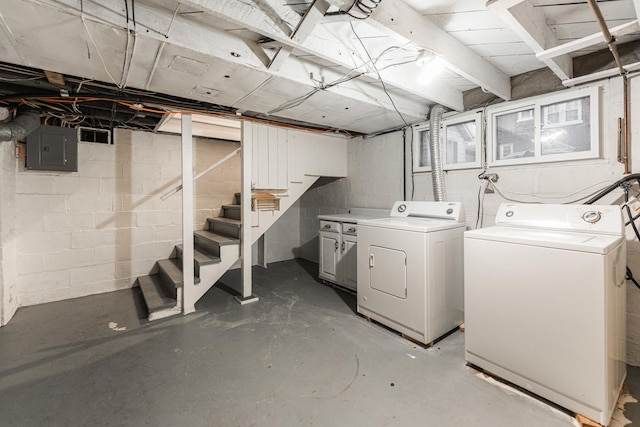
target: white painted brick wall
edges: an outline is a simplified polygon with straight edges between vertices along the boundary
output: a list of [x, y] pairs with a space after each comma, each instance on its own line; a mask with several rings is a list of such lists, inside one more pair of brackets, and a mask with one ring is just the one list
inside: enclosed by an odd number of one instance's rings
[[[73, 173], [43, 172], [26, 171], [22, 161], [16, 161], [12, 149], [8, 151], [10, 169], [6, 175], [11, 179], [9, 187], [1, 186], [2, 209], [10, 209], [14, 212], [16, 237], [13, 264], [17, 295], [21, 305], [29, 305], [127, 288], [133, 286], [137, 276], [153, 272], [155, 262], [172, 254], [174, 246], [182, 240], [181, 192], [166, 201], [159, 200], [161, 195], [181, 181], [181, 144], [179, 136], [116, 130], [115, 145], [80, 143], [79, 148], [79, 170]], [[203, 229], [207, 216], [218, 213], [220, 204], [229, 204], [240, 187], [240, 157], [236, 156], [226, 166], [208, 173], [196, 186], [196, 229]], [[237, 143], [196, 139], [194, 146], [196, 173], [237, 148]], [[6, 203], [5, 192], [16, 200], [11, 206]], [[0, 220], [0, 231], [3, 231], [3, 214]]]
[[6, 325], [13, 316], [19, 305], [19, 300], [17, 284], [17, 274], [16, 243], [17, 231], [16, 218], [14, 214], [17, 203], [14, 189], [16, 185], [15, 172], [15, 145], [11, 142], [5, 142], [0, 145], [0, 236], [2, 243], [0, 247], [0, 326]]

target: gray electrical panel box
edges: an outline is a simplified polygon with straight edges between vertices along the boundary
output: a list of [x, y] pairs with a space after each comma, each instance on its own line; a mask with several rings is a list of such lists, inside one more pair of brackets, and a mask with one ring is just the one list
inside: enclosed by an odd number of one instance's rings
[[77, 129], [41, 125], [27, 137], [26, 169], [31, 170], [63, 171], [76, 172], [78, 163], [77, 146]]

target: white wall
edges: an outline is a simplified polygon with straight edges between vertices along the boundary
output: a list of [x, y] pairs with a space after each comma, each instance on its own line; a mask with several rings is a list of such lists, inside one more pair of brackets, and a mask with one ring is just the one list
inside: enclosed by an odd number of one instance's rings
[[[77, 173], [36, 172], [25, 170], [21, 160], [16, 178], [17, 255], [19, 304], [24, 306], [132, 287], [137, 276], [150, 273], [156, 260], [169, 257], [175, 244], [181, 242], [181, 197], [179, 193], [166, 201], [160, 200], [160, 195], [179, 183], [181, 175], [181, 149], [179, 136], [116, 130], [115, 145], [79, 143], [79, 165]], [[203, 229], [207, 216], [218, 216], [220, 205], [232, 203], [234, 193], [240, 190], [240, 157], [236, 156], [198, 181], [195, 186], [195, 229]], [[239, 146], [235, 143], [196, 138], [194, 149], [195, 172], [201, 171]]]
[[[529, 165], [495, 167], [492, 171], [499, 174], [499, 187], [510, 192], [511, 197], [523, 200], [558, 203], [586, 195], [623, 177], [623, 166], [616, 161], [616, 142], [617, 118], [622, 116], [622, 84], [620, 78], [601, 83], [604, 87], [601, 99], [601, 146], [602, 158], [595, 160]], [[402, 180], [402, 155], [397, 155], [402, 151], [403, 140], [400, 132], [370, 139], [357, 139], [349, 142], [348, 204], [354, 207], [385, 207], [389, 202], [403, 197]], [[445, 184], [448, 200], [462, 201], [465, 206], [468, 228], [474, 228], [477, 217], [477, 195], [479, 184], [477, 176], [481, 169], [453, 171], [445, 172]], [[640, 366], [640, 291], [628, 282], [627, 289], [627, 350], [628, 363]], [[640, 122], [632, 118], [639, 116], [632, 105], [640, 105], [640, 78], [634, 76], [631, 80], [632, 98], [631, 119], [634, 172], [640, 172]], [[431, 174], [414, 175], [414, 200], [433, 200]], [[498, 193], [485, 195], [483, 226], [492, 225], [498, 207], [504, 200]], [[628, 237], [628, 264], [640, 279], [640, 245], [630, 231]], [[410, 167], [407, 179], [408, 194], [411, 195]], [[579, 194], [559, 199], [554, 198], [575, 192]], [[407, 154], [410, 152], [410, 136], [407, 140]], [[523, 194], [547, 197], [542, 199]]]
[[16, 185], [15, 172], [15, 146], [13, 142], [4, 142], [0, 147], [0, 201], [0, 237], [2, 244], [0, 248], [0, 326], [5, 325], [11, 319], [18, 307], [18, 290], [16, 281], [17, 277], [15, 247], [16, 249], [16, 229], [15, 206], [16, 201], [15, 190]]

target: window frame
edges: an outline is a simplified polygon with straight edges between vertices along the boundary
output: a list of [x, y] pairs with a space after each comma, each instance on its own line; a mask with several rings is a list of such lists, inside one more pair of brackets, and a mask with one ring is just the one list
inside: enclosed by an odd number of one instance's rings
[[[440, 141], [440, 146], [444, 170], [471, 169], [481, 167], [482, 157], [482, 133], [483, 119], [482, 110], [477, 111], [469, 111], [461, 113], [455, 112], [444, 114], [441, 122]], [[449, 163], [447, 160], [447, 128], [467, 122], [475, 122], [475, 161], [469, 162]], [[413, 159], [412, 163], [413, 169], [413, 173], [431, 172], [431, 164], [424, 166], [419, 166], [421, 149], [421, 132], [426, 131], [430, 131], [430, 123], [426, 122], [413, 126]]]
[[[487, 147], [488, 151], [487, 160], [488, 166], [495, 166], [544, 163], [601, 158], [599, 113], [600, 107], [600, 87], [596, 85], [591, 87], [569, 90], [522, 100], [491, 106], [486, 108], [487, 138]], [[541, 138], [545, 117], [543, 117], [543, 108], [558, 103], [567, 103], [584, 97], [589, 97], [590, 143], [590, 149], [583, 151], [543, 155]], [[497, 154], [499, 149], [497, 138], [498, 127], [497, 123], [498, 117], [508, 114], [513, 114], [533, 108], [534, 132], [534, 156], [509, 159], [499, 159]], [[547, 126], [547, 128], [559, 127], [583, 122], [582, 116], [577, 120], [571, 121], [561, 124]], [[520, 123], [520, 113], [516, 121]]]

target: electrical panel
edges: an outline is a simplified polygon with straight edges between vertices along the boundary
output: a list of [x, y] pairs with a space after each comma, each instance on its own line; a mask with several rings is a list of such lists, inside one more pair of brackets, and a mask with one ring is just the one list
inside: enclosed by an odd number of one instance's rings
[[31, 170], [60, 171], [66, 171], [73, 172], [77, 171], [78, 159], [78, 149], [77, 130], [72, 128], [41, 125], [27, 137], [26, 169]]

